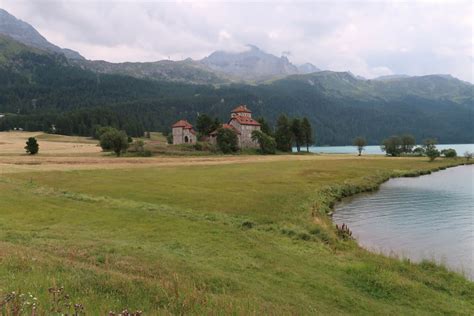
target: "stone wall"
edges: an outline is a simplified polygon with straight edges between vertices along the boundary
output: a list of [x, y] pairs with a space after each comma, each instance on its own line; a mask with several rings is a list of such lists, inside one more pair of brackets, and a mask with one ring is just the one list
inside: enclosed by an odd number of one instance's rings
[[181, 127], [176, 127], [172, 129], [173, 141], [173, 145], [188, 143], [192, 144], [196, 142], [196, 136], [192, 133], [191, 133], [190, 129], [185, 129]]

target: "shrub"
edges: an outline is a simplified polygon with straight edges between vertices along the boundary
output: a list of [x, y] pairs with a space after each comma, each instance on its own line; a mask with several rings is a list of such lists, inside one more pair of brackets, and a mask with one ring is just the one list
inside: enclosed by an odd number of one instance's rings
[[416, 156], [420, 156], [420, 157], [425, 155], [425, 151], [423, 147], [415, 147], [417, 148], [413, 149], [412, 153]]
[[143, 141], [141, 140], [136, 140], [130, 145], [130, 149], [128, 150], [135, 152], [140, 152], [144, 151], [144, 145], [145, 145]]
[[100, 137], [105, 133], [116, 129], [110, 126], [103, 126], [97, 125], [94, 127], [93, 134], [93, 138], [96, 139], [100, 140]]
[[252, 140], [258, 142], [260, 147], [260, 152], [263, 154], [275, 154], [276, 152], [276, 142], [274, 138], [266, 134], [261, 131], [256, 130], [252, 132]]
[[210, 142], [196, 142], [193, 146], [193, 148], [197, 151], [213, 152], [216, 151], [215, 147], [214, 145], [209, 143]]
[[126, 151], [129, 145], [128, 140], [127, 134], [123, 131], [119, 131], [115, 129], [111, 129], [101, 135], [100, 140], [100, 145], [104, 151], [112, 150], [117, 156], [117, 157], [121, 155], [121, 153]]
[[383, 141], [381, 146], [381, 150], [385, 152], [386, 152], [387, 155], [394, 156], [398, 156], [401, 154], [402, 150], [402, 140], [397, 136], [391, 136]]
[[219, 148], [224, 154], [236, 152], [238, 151], [238, 140], [237, 135], [233, 130], [226, 128], [219, 128], [217, 131], [217, 135], [216, 137], [218, 149]]
[[366, 139], [362, 137], [358, 137], [353, 140], [353, 144], [356, 148], [357, 147], [359, 155], [358, 153], [358, 155], [361, 156], [361, 154], [364, 149], [364, 148], [367, 144]]
[[464, 154], [464, 156], [466, 160], [467, 161], [469, 162], [472, 158], [473, 157], [473, 153], [471, 152], [466, 151]]
[[434, 161], [436, 158], [440, 156], [440, 153], [438, 149], [437, 151], [436, 144], [436, 140], [432, 139], [426, 139], [424, 143], [425, 152], [430, 161]]
[[440, 154], [447, 158], [453, 158], [457, 157], [457, 153], [455, 149], [449, 148], [450, 149], [445, 149], [440, 152]]
[[343, 240], [349, 240], [353, 238], [352, 235], [352, 233], [348, 227], [348, 226], [343, 223], [342, 226], [340, 226], [336, 225], [336, 227], [337, 235]]
[[39, 151], [39, 145], [37, 142], [36, 138], [32, 137], [30, 137], [26, 143], [26, 145], [24, 148], [28, 154], [33, 155], [37, 154]]

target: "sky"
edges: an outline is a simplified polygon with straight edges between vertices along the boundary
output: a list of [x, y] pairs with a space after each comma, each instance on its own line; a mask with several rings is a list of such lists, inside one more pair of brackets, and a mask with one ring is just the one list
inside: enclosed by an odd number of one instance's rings
[[309, 62], [324, 70], [348, 71], [367, 78], [395, 74], [421, 75], [432, 74], [449, 74], [466, 81], [474, 82], [474, 2], [470, 1], [263, 1], [256, 2], [240, 1], [147, 1], [126, 1], [6, 0], [0, 0], [0, 7], [32, 25], [51, 42], [59, 46], [76, 50], [89, 59], [98, 59], [113, 62], [136, 61], [154, 61], [164, 59], [178, 60], [187, 58], [200, 59], [216, 50], [241, 51], [246, 49], [246, 44], [254, 44], [263, 50], [278, 56], [285, 55], [295, 64]]

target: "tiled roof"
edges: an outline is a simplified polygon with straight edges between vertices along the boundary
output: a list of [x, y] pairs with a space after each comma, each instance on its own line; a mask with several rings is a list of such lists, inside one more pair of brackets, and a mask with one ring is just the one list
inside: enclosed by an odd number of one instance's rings
[[175, 127], [181, 127], [185, 129], [192, 129], [193, 126], [187, 121], [185, 120], [180, 120], [171, 126], [174, 128]]
[[261, 126], [261, 124], [255, 120], [249, 117], [241, 116], [238, 115], [232, 118], [231, 117], [231, 121], [235, 119], [238, 123], [242, 125], [246, 125]]
[[[229, 124], [222, 124], [221, 128], [224, 128], [233, 130], [235, 133], [240, 134], [241, 134], [235, 127]], [[209, 134], [211, 135], [215, 135], [217, 134], [217, 130], [214, 130], [214, 131]]]
[[251, 112], [247, 107], [246, 105], [239, 105], [239, 106], [232, 110], [231, 113], [251, 113]]

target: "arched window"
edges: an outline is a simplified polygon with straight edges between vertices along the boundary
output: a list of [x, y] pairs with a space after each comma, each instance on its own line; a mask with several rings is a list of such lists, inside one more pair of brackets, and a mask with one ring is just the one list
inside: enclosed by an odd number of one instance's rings
[[187, 143], [189, 142], [189, 140], [188, 136], [185, 136], [184, 138], [184, 142]]

